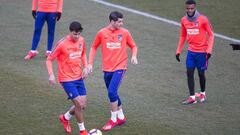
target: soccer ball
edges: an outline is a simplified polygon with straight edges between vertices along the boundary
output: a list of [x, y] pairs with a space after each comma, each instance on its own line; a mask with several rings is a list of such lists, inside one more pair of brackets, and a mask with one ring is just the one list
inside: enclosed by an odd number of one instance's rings
[[102, 132], [98, 129], [92, 129], [89, 131], [89, 135], [102, 135]]

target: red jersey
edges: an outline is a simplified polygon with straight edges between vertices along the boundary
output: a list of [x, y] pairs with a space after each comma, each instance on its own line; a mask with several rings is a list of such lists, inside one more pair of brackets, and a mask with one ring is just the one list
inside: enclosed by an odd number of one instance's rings
[[127, 69], [128, 56], [127, 55], [127, 47], [130, 47], [132, 51], [132, 56], [136, 56], [137, 54], [137, 48], [135, 43], [131, 35], [127, 29], [122, 28], [115, 30], [110, 29], [110, 27], [105, 27], [98, 32], [92, 44], [92, 45], [89, 56], [89, 64], [93, 64], [93, 63], [97, 48], [101, 45], [102, 55], [102, 67], [103, 71], [107, 71], [112, 72], [121, 69]]
[[58, 12], [62, 13], [63, 0], [32, 0], [32, 10], [36, 11], [45, 12]]
[[67, 36], [59, 41], [55, 49], [48, 57], [46, 62], [49, 75], [53, 73], [52, 65], [52, 61], [56, 58], [57, 58], [58, 68], [58, 78], [59, 82], [63, 82], [77, 80], [81, 78], [82, 76], [82, 65], [86, 68], [87, 68], [87, 64], [86, 49], [85, 42], [83, 37], [80, 37], [78, 41], [73, 41], [70, 36]]
[[181, 20], [180, 37], [176, 54], [181, 53], [185, 40], [187, 39], [189, 45], [187, 49], [193, 52], [201, 52], [212, 53], [212, 51], [214, 40], [214, 35], [211, 25], [206, 16], [201, 15], [197, 17], [195, 21], [189, 21], [185, 15]]

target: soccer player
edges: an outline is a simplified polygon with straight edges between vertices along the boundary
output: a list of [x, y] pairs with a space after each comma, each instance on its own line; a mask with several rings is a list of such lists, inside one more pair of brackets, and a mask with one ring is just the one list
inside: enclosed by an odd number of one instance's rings
[[110, 22], [109, 25], [103, 28], [97, 33], [92, 45], [89, 56], [89, 60], [88, 69], [90, 73], [93, 71], [93, 64], [94, 58], [96, 54], [97, 49], [101, 44], [102, 58], [102, 67], [104, 75], [104, 79], [108, 94], [111, 106], [111, 117], [109, 121], [103, 126], [102, 131], [106, 131], [110, 130], [117, 125], [121, 125], [121, 124], [125, 123], [126, 119], [123, 112], [122, 108], [122, 104], [120, 98], [118, 94], [118, 90], [122, 79], [126, 71], [127, 67], [128, 58], [127, 53], [127, 46], [131, 49], [132, 54], [131, 61], [132, 64], [138, 64], [137, 55], [137, 48], [135, 43], [131, 35], [127, 29], [123, 28], [123, 14], [117, 11], [115, 11], [110, 13], [109, 18]]
[[186, 61], [186, 62], [188, 85], [190, 96], [190, 97], [181, 103], [186, 104], [192, 104], [197, 102], [196, 95], [195, 97], [194, 80], [194, 71], [196, 67], [198, 70], [198, 74], [200, 82], [200, 86], [201, 90], [200, 94], [196, 94], [199, 99], [200, 102], [204, 102], [206, 99], [205, 87], [206, 83], [205, 70], [207, 70], [208, 62], [209, 58], [211, 57], [214, 40], [214, 35], [210, 22], [209, 22], [207, 17], [199, 13], [196, 8], [196, 2], [193, 0], [187, 0], [185, 4], [186, 4], [186, 16], [182, 17], [181, 21], [180, 36], [179, 42], [178, 45], [176, 52], [176, 59], [179, 63], [180, 61], [180, 54], [182, 50], [182, 49], [186, 39], [188, 43], [188, 49]]
[[74, 21], [69, 25], [70, 34], [63, 38], [58, 42], [56, 47], [53, 51], [48, 57], [46, 61], [46, 65], [48, 70], [49, 80], [51, 84], [55, 84], [55, 79], [52, 62], [57, 58], [58, 68], [58, 80], [61, 84], [65, 91], [68, 96], [68, 99], [72, 99], [73, 105], [66, 113], [59, 116], [59, 118], [63, 125], [66, 132], [71, 133], [71, 129], [69, 121], [72, 115], [75, 115], [78, 123], [79, 130], [80, 135], [87, 135], [88, 133], [84, 125], [84, 110], [86, 107], [86, 91], [83, 80], [88, 76], [87, 61], [85, 41], [81, 34], [83, 28], [79, 22]]
[[28, 60], [36, 56], [38, 53], [37, 49], [38, 45], [40, 39], [43, 26], [45, 22], [47, 22], [48, 30], [48, 38], [47, 49], [45, 53], [46, 58], [50, 53], [51, 53], [54, 40], [55, 27], [56, 21], [59, 21], [61, 17], [62, 12], [63, 0], [32, 0], [32, 15], [35, 20], [34, 32], [32, 42], [32, 48], [24, 58], [26, 60]]

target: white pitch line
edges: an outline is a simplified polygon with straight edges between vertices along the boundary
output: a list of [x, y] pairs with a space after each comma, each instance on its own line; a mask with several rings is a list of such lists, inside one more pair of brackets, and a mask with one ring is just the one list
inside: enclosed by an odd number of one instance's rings
[[[116, 8], [126, 11], [134, 13], [140, 15], [150, 18], [160, 21], [170, 24], [177, 26], [180, 26], [180, 23], [164, 18], [154, 15], [144, 12], [136, 10], [122, 6], [118, 5], [103, 1], [104, 0], [90, 0], [107, 6]], [[223, 35], [216, 33], [214, 33], [215, 37], [216, 37], [226, 40], [233, 42], [240, 43], [240, 40], [238, 39], [233, 38]]]

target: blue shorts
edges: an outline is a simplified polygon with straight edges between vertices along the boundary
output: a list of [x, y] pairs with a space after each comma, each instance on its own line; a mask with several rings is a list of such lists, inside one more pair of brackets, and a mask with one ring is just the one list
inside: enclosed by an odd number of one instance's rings
[[78, 96], [82, 96], [86, 95], [86, 90], [83, 79], [80, 79], [78, 80], [66, 82], [63, 82], [61, 83], [65, 91], [68, 96], [68, 99], [72, 99], [71, 100], [77, 97]]
[[207, 70], [208, 63], [207, 58], [207, 54], [205, 53], [193, 52], [188, 50], [186, 62], [186, 67], [189, 68], [196, 68], [201, 71], [203, 70]]
[[117, 70], [113, 72], [108, 72], [104, 71], [104, 78], [105, 84], [106, 86], [108, 91], [108, 95], [110, 102], [113, 102], [118, 101], [118, 106], [122, 105], [121, 104], [121, 101], [119, 96], [118, 93], [118, 89], [121, 83], [123, 77], [126, 70]]

